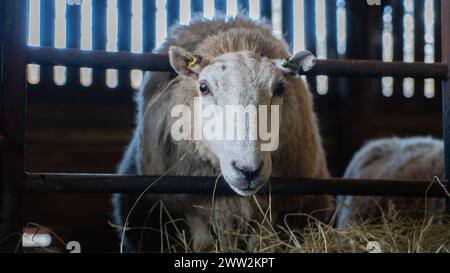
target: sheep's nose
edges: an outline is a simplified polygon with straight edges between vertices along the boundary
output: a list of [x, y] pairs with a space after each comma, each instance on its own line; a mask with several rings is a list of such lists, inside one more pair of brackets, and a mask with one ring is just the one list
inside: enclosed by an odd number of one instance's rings
[[259, 166], [257, 168], [253, 167], [245, 166], [238, 166], [236, 162], [233, 162], [233, 168], [237, 171], [243, 174], [247, 181], [250, 182], [252, 181], [261, 173], [263, 165], [263, 162], [261, 162]]

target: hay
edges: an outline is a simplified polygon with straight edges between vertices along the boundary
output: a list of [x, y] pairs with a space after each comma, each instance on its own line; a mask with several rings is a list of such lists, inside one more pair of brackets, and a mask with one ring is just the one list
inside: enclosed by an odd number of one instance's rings
[[[210, 206], [194, 206], [198, 209], [207, 210], [210, 214], [210, 237], [212, 244], [209, 249], [210, 252], [229, 253], [364, 253], [371, 252], [394, 253], [450, 253], [450, 216], [426, 215], [421, 219], [403, 218], [401, 212], [390, 206], [385, 212], [380, 205], [381, 217], [351, 223], [344, 229], [338, 229], [334, 227], [336, 212], [329, 225], [310, 216], [303, 214], [286, 214], [283, 225], [271, 225], [272, 220], [271, 201], [272, 197], [269, 193], [269, 205], [266, 211], [259, 205], [257, 197], [252, 199], [262, 216], [261, 222], [246, 218], [226, 210], [221, 210], [214, 207], [215, 197], [214, 191]], [[180, 227], [180, 223], [185, 226], [189, 224], [183, 219], [174, 219], [162, 201], [155, 206], [159, 206], [160, 222], [156, 225], [160, 228], [150, 227], [121, 227], [111, 223], [112, 227], [120, 229], [150, 231], [160, 235], [161, 241], [160, 252], [180, 252], [189, 253], [193, 252], [191, 247], [192, 243], [188, 235], [189, 231]], [[307, 225], [301, 229], [289, 226], [288, 221], [292, 217], [302, 217], [307, 219]], [[432, 183], [439, 183], [448, 194], [445, 188], [439, 179], [435, 178]], [[162, 223], [163, 218], [169, 219], [169, 221]], [[149, 214], [157, 209], [153, 206]], [[142, 243], [142, 235], [139, 244], [141, 249]], [[230, 227], [229, 222], [234, 222]], [[216, 181], [220, 178], [220, 174]]]
[[[394, 253], [450, 253], [450, 216], [433, 216], [422, 219], [401, 218], [397, 212], [392, 212], [376, 219], [370, 219], [362, 223], [353, 223], [344, 229], [335, 229], [332, 224], [326, 224], [309, 216], [303, 215], [287, 215], [285, 220], [290, 217], [308, 217], [307, 226], [301, 229], [295, 229], [286, 224], [281, 226], [273, 226], [265, 221], [264, 223], [246, 219], [227, 211], [212, 211], [210, 207], [211, 213], [217, 213], [228, 217], [211, 217], [211, 226], [210, 233], [213, 244], [209, 252], [230, 253], [364, 253], [371, 252]], [[192, 253], [191, 244], [185, 230], [177, 228], [175, 234], [169, 234], [168, 226], [176, 227], [179, 222], [186, 222], [182, 219], [172, 219], [162, 203], [160, 212], [167, 214], [171, 220], [160, 225], [161, 229], [157, 230], [165, 240], [161, 242], [161, 252], [177, 252]], [[223, 221], [228, 221], [232, 220], [235, 224], [231, 230]], [[147, 226], [146, 230], [151, 230]]]

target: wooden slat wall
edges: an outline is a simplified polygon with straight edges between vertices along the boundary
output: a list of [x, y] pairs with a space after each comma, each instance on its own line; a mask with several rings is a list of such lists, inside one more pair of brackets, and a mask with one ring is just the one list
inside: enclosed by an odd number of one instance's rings
[[283, 1], [282, 2], [282, 23], [283, 35], [284, 37], [291, 47], [293, 46], [293, 33], [292, 29], [293, 25], [293, 0], [285, 0]]
[[[309, 50], [314, 54], [316, 54], [316, 28], [315, 5], [315, 1], [304, 1], [304, 12], [305, 30], [309, 30], [305, 32], [305, 47]], [[311, 91], [315, 94], [316, 86], [316, 77], [308, 77], [307, 79], [310, 85]]]
[[[131, 51], [131, 21], [132, 17], [131, 6], [131, 0], [118, 0], [118, 22], [119, 26], [118, 31], [119, 38], [118, 39], [118, 51]], [[119, 71], [119, 92], [125, 92], [129, 95], [130, 83], [130, 71], [122, 70], [124, 71]]]
[[146, 0], [148, 1], [143, 1], [143, 13], [144, 11], [143, 26], [144, 30], [143, 31], [143, 47], [145, 52], [151, 52], [155, 46], [155, 39], [156, 23], [155, 19], [156, 13], [156, 5], [155, 0]]
[[[36, 86], [30, 86], [31, 100], [51, 100], [56, 101], [63, 99], [72, 104], [85, 102], [93, 104], [100, 101], [106, 107], [107, 103], [114, 102], [120, 104], [127, 103], [126, 109], [132, 109], [130, 79], [129, 71], [120, 71], [119, 87], [111, 90], [105, 86], [105, 70], [95, 69], [93, 73], [93, 84], [89, 87], [81, 87], [79, 80], [79, 68], [68, 68], [68, 80], [66, 85], [61, 87], [55, 85], [53, 79], [53, 68], [43, 66], [41, 70], [41, 82]], [[402, 90], [402, 79], [396, 79], [394, 96], [390, 98], [385, 98], [381, 95], [379, 82], [374, 80], [370, 91], [379, 108], [386, 112], [399, 113], [399, 109], [418, 109], [432, 113], [438, 113], [440, 105], [439, 100], [441, 96], [439, 91], [435, 92], [437, 98], [430, 100], [423, 97], [423, 80], [416, 80], [416, 94], [413, 99], [405, 99]], [[344, 105], [351, 104], [352, 99], [348, 99], [348, 80], [329, 78], [330, 93], [325, 96], [316, 96], [315, 100], [322, 122], [325, 126], [325, 137], [329, 136], [335, 139], [341, 126], [331, 126], [340, 123], [326, 121], [333, 116], [326, 114], [332, 112], [341, 113]], [[106, 44], [106, 0], [94, 0], [93, 5], [93, 48], [103, 50]], [[119, 50], [130, 50], [131, 24], [131, 0], [118, 0], [119, 18]], [[151, 51], [155, 45], [155, 36], [156, 26], [155, 21], [156, 7], [155, 0], [143, 0], [144, 50]], [[54, 34], [54, 23], [53, 19], [55, 14], [53, 0], [41, 0], [42, 17], [42, 26], [41, 37], [42, 45], [53, 46]], [[383, 1], [383, 5], [391, 4], [394, 10], [395, 60], [403, 60], [403, 6], [401, 1], [395, 0]], [[316, 49], [315, 12], [315, 1], [304, 1], [305, 38], [306, 48], [315, 53]], [[327, 8], [327, 32], [328, 58], [336, 58], [336, 0], [326, 0]], [[68, 6], [67, 11], [67, 41], [68, 47], [79, 47], [80, 13], [80, 7]], [[416, 20], [416, 47], [415, 52], [416, 60], [423, 60], [423, 12], [424, 0], [415, 0]], [[283, 31], [288, 41], [292, 44], [292, 28], [293, 0], [283, 1]], [[371, 31], [378, 37], [371, 37], [371, 49], [367, 51], [369, 55], [358, 55], [363, 58], [379, 58], [381, 50], [378, 36], [381, 36], [381, 29]], [[168, 25], [179, 20], [179, 0], [168, 0]], [[378, 7], [366, 7], [362, 10], [368, 14], [377, 14], [373, 25], [381, 26], [381, 12], [384, 6]], [[271, 1], [261, 1], [261, 16], [272, 17]], [[193, 0], [191, 4], [193, 13], [203, 11], [203, 0]], [[354, 25], [347, 23], [349, 38], [352, 32], [369, 31], [362, 26]], [[440, 14], [438, 8], [436, 12], [436, 45], [440, 43], [440, 31], [439, 26]], [[226, 0], [215, 0], [216, 9], [226, 13]], [[313, 95], [315, 94], [316, 80], [315, 76], [308, 78]], [[249, 8], [249, 0], [239, 0], [240, 10]], [[351, 17], [351, 2], [347, 1], [348, 16]], [[358, 57], [349, 47], [348, 56]], [[440, 58], [439, 46], [437, 47], [436, 58]], [[439, 90], [440, 82], [436, 81], [436, 90]], [[103, 125], [113, 123], [112, 121], [104, 121]], [[434, 4], [438, 7], [440, 1], [436, 0]], [[73, 124], [78, 124], [82, 121], [73, 121]]]
[[[53, 0], [41, 0], [41, 45], [45, 46], [49, 46], [54, 47], [54, 33], [55, 24], [54, 19], [55, 15], [54, 2]], [[53, 68], [48, 66], [42, 66], [41, 70], [40, 83], [53, 83]]]
[[[441, 35], [441, 15], [442, 17], [441, 10], [441, 1], [443, 0], [436, 0], [434, 1], [435, 21], [435, 29], [434, 33], [435, 39], [435, 61], [437, 62], [442, 61], [442, 57], [441, 42], [442, 42]], [[440, 102], [441, 98], [441, 94], [440, 90], [442, 90], [442, 82], [438, 81], [436, 81], [436, 95]]]
[[271, 1], [267, 0], [268, 1], [261, 1], [260, 5], [261, 11], [260, 13], [262, 17], [269, 19], [273, 18], [272, 17], [272, 10]]
[[[67, 23], [66, 27], [67, 31], [66, 30], [67, 36], [67, 48], [80, 48], [80, 42], [81, 20], [81, 6], [77, 5], [72, 5], [74, 6], [67, 5], [66, 8]], [[67, 81], [66, 85], [75, 88], [80, 86], [80, 72], [79, 68], [71, 68], [69, 67], [67, 71]]]
[[215, 7], [216, 13], [226, 14], [226, 0], [215, 0]]
[[193, 14], [202, 13], [204, 9], [203, 4], [203, 0], [191, 0], [191, 9]]
[[[106, 39], [107, 41], [106, 32], [106, 21], [107, 23], [106, 14], [106, 0], [94, 0], [93, 3], [93, 48], [97, 50], [106, 50]], [[104, 88], [106, 78], [105, 74], [105, 70], [97, 70], [97, 69], [93, 71], [93, 86], [97, 89]]]
[[[400, 1], [392, 1], [391, 5], [393, 8], [393, 24], [394, 46], [394, 60], [399, 61], [403, 61], [404, 56], [403, 55], [403, 47], [404, 43], [403, 38], [403, 20], [404, 14], [403, 3]], [[394, 90], [393, 99], [396, 98], [403, 99], [403, 81], [400, 79], [395, 79], [394, 86]]]
[[[425, 44], [424, 35], [424, 20], [425, 0], [414, 0], [415, 8], [415, 15], [414, 13], [415, 21], [415, 47], [414, 52], [416, 61], [424, 61], [424, 48]], [[423, 99], [424, 97], [424, 79], [415, 79], [415, 93], [414, 98]]]
[[247, 14], [249, 10], [249, 0], [239, 0], [238, 3], [238, 8], [240, 12], [245, 12], [243, 13]]
[[169, 28], [176, 23], [179, 19], [180, 14], [180, 10], [179, 6], [180, 4], [180, 0], [167, 0], [167, 24], [168, 28]]

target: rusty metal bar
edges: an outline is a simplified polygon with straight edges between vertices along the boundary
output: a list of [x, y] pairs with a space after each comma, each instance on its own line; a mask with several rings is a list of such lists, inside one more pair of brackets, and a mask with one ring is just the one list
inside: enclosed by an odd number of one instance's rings
[[[147, 53], [114, 52], [98, 51], [84, 51], [76, 49], [59, 49], [48, 47], [28, 47], [28, 62], [31, 63], [50, 65], [58, 65], [82, 67], [127, 69], [138, 69], [152, 71], [172, 71], [167, 55], [163, 55]], [[449, 69], [447, 65], [443, 63], [437, 63], [431, 64], [419, 62], [413, 63], [393, 62], [389, 63], [381, 61], [369, 60], [318, 60], [315, 68], [306, 74], [311, 76], [318, 75], [324, 75], [344, 77], [382, 77], [389, 76], [401, 78], [406, 77], [446, 79]]]
[[442, 79], [447, 77], [448, 71], [448, 65], [439, 63], [429, 64], [421, 62], [410, 63], [398, 62], [388, 62], [369, 60], [318, 60], [316, 66], [306, 75], [323, 75], [343, 77], [392, 77], [403, 78], [407, 77], [420, 78], [438, 78]]
[[[443, 125], [445, 149], [445, 176], [447, 180], [450, 178], [450, 79], [448, 75], [447, 75], [442, 84], [443, 115]], [[442, 56], [442, 62], [450, 66], [450, 16], [448, 16], [450, 13], [450, 1], [442, 0], [441, 2], [442, 24], [441, 22]], [[450, 211], [450, 199], [447, 199], [447, 210]]]
[[[147, 193], [170, 194], [212, 194], [214, 190], [216, 177], [183, 177], [135, 176], [124, 176], [101, 174], [58, 174], [30, 173], [27, 177], [25, 189], [32, 192], [85, 193], [140, 193], [154, 183]], [[430, 181], [373, 180], [351, 180], [334, 178], [330, 179], [290, 178], [271, 178], [272, 195], [319, 195], [323, 194], [338, 195], [395, 196], [444, 197], [445, 193], [442, 187], [437, 183]], [[217, 185], [215, 193], [219, 195], [236, 195], [221, 178]], [[268, 187], [260, 190], [260, 194], [268, 194]]]
[[29, 63], [33, 63], [55, 65], [60, 65], [81, 67], [104, 68], [111, 68], [128, 70], [131, 69], [139, 69], [153, 71], [173, 71], [168, 61], [168, 56], [148, 53], [132, 53], [124, 51], [118, 52], [110, 52], [98, 50], [86, 51], [75, 49], [59, 49], [47, 47], [29, 47], [28, 52], [28, 59]]

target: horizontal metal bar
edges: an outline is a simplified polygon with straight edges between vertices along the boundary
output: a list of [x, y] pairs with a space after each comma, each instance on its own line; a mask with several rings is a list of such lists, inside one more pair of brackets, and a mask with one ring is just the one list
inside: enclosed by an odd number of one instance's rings
[[33, 63], [43, 65], [58, 65], [79, 67], [102, 68], [111, 68], [127, 70], [130, 69], [140, 69], [150, 71], [172, 71], [167, 55], [144, 53], [132, 53], [127, 51], [113, 52], [98, 50], [61, 49], [49, 47], [36, 47], [28, 46], [28, 63]]
[[[28, 52], [28, 62], [44, 65], [58, 65], [82, 67], [103, 68], [130, 69], [139, 69], [149, 71], [173, 71], [169, 63], [167, 55], [144, 53], [117, 52], [97, 51], [85, 51], [77, 49], [59, 49], [48, 47], [29, 47]], [[418, 62], [414, 63], [392, 62], [387, 62], [371, 60], [318, 60], [316, 66], [305, 75], [326, 75], [340, 77], [384, 77], [389, 76], [403, 78], [405, 77], [447, 79], [448, 77], [449, 69], [447, 65], [442, 63], [436, 63], [430, 64]]]
[[372, 60], [318, 60], [316, 66], [310, 71], [305, 74], [308, 75], [324, 75], [340, 77], [371, 77], [375, 78], [382, 77], [388, 77], [405, 78], [409, 77], [414, 78], [424, 78], [447, 79], [449, 76], [449, 69], [447, 65], [442, 63], [432, 63], [434, 64], [420, 62], [410, 63], [400, 62], [396, 61], [392, 62], [387, 62]]
[[[124, 176], [101, 174], [61, 174], [29, 173], [26, 184], [25, 189], [32, 192], [91, 193], [141, 193], [154, 182], [158, 180], [147, 193], [170, 194], [192, 194], [209, 195], [214, 192], [216, 177], [167, 177], [161, 178], [157, 176]], [[445, 197], [445, 193], [442, 187], [437, 183], [431, 183], [431, 181], [369, 180], [350, 180], [334, 178], [330, 179], [290, 178], [271, 178], [271, 194], [278, 195], [320, 195], [324, 194], [333, 195], [389, 196], [394, 196]], [[219, 195], [235, 195], [223, 179], [219, 179], [215, 193]], [[263, 194], [268, 194], [268, 186], [259, 192]]]

